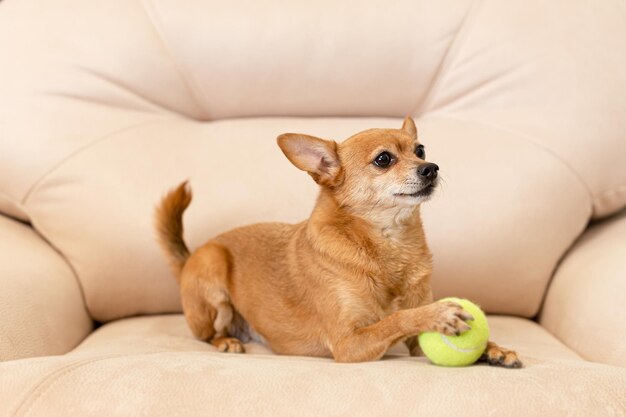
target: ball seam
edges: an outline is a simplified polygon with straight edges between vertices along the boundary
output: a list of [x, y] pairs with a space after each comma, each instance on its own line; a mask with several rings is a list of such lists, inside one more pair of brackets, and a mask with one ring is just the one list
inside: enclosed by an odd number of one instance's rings
[[[479, 346], [467, 349], [460, 348], [452, 343], [452, 341], [450, 341], [446, 335], [442, 334], [440, 334], [440, 336], [443, 342], [449, 347], [454, 350], [458, 352], [465, 353], [469, 353], [474, 352], [479, 349], [482, 347], [480, 346]], [[486, 347], [486, 343], [484, 346]]]

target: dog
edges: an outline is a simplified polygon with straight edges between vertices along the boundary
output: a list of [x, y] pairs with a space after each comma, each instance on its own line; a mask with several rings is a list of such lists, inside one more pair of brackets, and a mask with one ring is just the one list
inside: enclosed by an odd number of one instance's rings
[[[436, 331], [448, 335], [458, 335], [469, 329], [470, 315], [454, 302], [434, 302], [431, 290], [432, 257], [425, 239], [419, 206], [431, 197], [438, 184], [438, 165], [426, 161], [425, 147], [419, 142], [415, 122], [407, 116], [400, 129], [368, 129], [340, 143], [302, 134], [286, 133], [277, 138], [278, 146], [295, 167], [307, 172], [321, 188], [310, 219], [297, 224], [267, 223], [240, 227], [215, 237], [191, 254], [184, 240], [182, 217], [193, 196], [186, 181], [168, 194], [156, 209], [156, 226], [158, 239], [180, 287], [183, 310], [190, 329], [197, 338], [209, 342], [223, 352], [244, 353], [244, 343], [252, 340], [261, 341], [277, 354], [331, 357], [340, 363], [378, 360], [394, 344], [404, 341], [411, 355], [421, 355], [417, 337], [421, 332]], [[517, 354], [490, 341], [482, 358], [490, 364], [513, 368], [523, 366]]]

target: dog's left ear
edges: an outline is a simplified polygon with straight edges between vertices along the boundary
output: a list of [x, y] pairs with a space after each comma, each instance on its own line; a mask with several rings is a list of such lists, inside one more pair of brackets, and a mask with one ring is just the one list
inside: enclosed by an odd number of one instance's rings
[[298, 168], [309, 173], [314, 180], [321, 185], [331, 187], [340, 184], [342, 170], [337, 151], [337, 143], [307, 135], [301, 134], [287, 133], [278, 136], [277, 141], [278, 145], [289, 160]]
[[417, 139], [417, 129], [415, 124], [413, 120], [410, 116], [407, 116], [404, 120], [402, 127], [403, 128], [401, 129], [410, 134], [413, 139]]

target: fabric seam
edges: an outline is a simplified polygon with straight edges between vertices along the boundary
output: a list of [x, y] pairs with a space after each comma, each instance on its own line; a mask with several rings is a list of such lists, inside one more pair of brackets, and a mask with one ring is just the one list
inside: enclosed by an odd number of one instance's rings
[[[120, 354], [115, 355], [107, 355], [106, 357], [94, 358], [90, 358], [71, 364], [64, 366], [54, 371], [46, 376], [41, 380], [31, 389], [26, 393], [22, 400], [18, 402], [14, 412], [11, 414], [16, 417], [22, 409], [21, 415], [26, 415], [32, 406], [55, 382], [59, 381], [61, 376], [70, 372], [73, 370], [85, 365], [117, 356]], [[32, 401], [27, 404], [28, 399], [32, 399]]]
[[173, 65], [188, 93], [192, 99], [201, 117], [206, 113], [201, 105], [200, 94], [194, 83], [192, 78], [173, 57], [171, 50], [163, 35], [157, 10], [153, 6], [148, 0], [139, 0], [144, 11], [148, 22], [157, 40], [160, 44], [166, 57]]
[[[64, 366], [45, 376], [42, 380], [26, 393], [22, 400], [18, 402], [17, 406], [12, 414], [14, 417], [19, 415], [26, 416], [30, 410], [45, 393], [57, 383], [61, 381], [61, 377], [72, 372], [77, 369], [104, 360], [132, 356], [127, 353], [116, 353], [94, 358], [88, 358], [78, 362]], [[138, 355], [151, 355], [172, 352], [168, 350], [163, 351], [142, 353]], [[27, 403], [30, 398], [31, 401]]]
[[136, 123], [122, 127], [90, 141], [90, 142], [76, 149], [56, 163], [56, 164], [38, 178], [26, 193], [19, 204], [27, 211], [26, 207], [27, 203], [30, 198], [47, 178], [75, 156], [89, 149], [94, 145], [109, 138], [118, 134], [161, 121], [161, 119], [156, 120], [151, 119], [138, 123]]
[[536, 148], [540, 149], [557, 161], [569, 171], [577, 180], [584, 189], [588, 197], [590, 214], [588, 218], [592, 218], [593, 210], [594, 195], [586, 182], [582, 178], [578, 172], [567, 162], [548, 147], [540, 143], [533, 139], [528, 135], [515, 129], [508, 128], [492, 122], [467, 118], [462, 116], [433, 112], [423, 118], [426, 119], [433, 117], [439, 117], [471, 123], [475, 123], [509, 133], [513, 134], [528, 143], [533, 144]]
[[151, 124], [159, 122], [160, 120], [154, 120], [150, 119], [140, 123], [121, 128], [95, 139], [71, 153], [56, 164], [39, 178], [28, 191], [20, 204], [24, 211], [28, 216], [30, 222], [30, 226], [35, 233], [54, 250], [69, 267], [73, 275], [81, 295], [84, 308], [89, 318], [93, 321], [93, 317], [88, 307], [85, 291], [74, 265], [70, 262], [66, 255], [47, 238], [45, 232], [34, 218], [30, 214], [26, 205], [27, 201], [45, 181], [49, 176], [60, 168], [67, 162], [77, 155], [89, 149], [93, 146], [118, 134]]
[[458, 51], [466, 41], [468, 32], [473, 28], [473, 20], [479, 8], [479, 4], [482, 0], [473, 0], [466, 14], [463, 18], [440, 63], [432, 78], [432, 80], [420, 103], [414, 108], [411, 114], [418, 115], [422, 113], [432, 102], [442, 81], [443, 75], [451, 64], [451, 62], [458, 53]]

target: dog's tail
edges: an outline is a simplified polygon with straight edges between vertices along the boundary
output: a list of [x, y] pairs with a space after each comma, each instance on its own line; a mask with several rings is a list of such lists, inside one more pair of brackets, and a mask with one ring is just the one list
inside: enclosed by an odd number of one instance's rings
[[190, 255], [189, 250], [183, 239], [183, 226], [182, 217], [185, 210], [189, 205], [192, 199], [192, 194], [187, 181], [179, 185], [176, 189], [171, 190], [162, 200], [160, 204], [156, 207], [155, 222], [158, 240], [177, 280], [179, 281], [182, 269]]

